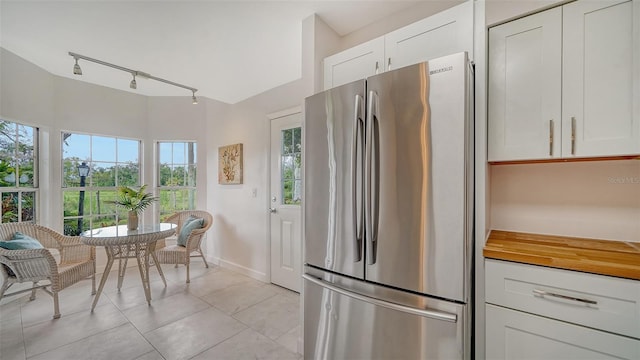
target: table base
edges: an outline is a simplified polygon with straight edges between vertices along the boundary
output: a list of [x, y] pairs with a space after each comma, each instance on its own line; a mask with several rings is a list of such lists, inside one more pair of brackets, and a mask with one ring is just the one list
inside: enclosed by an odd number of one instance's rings
[[92, 305], [91, 310], [92, 312], [96, 306], [114, 262], [117, 258], [118, 262], [118, 279], [117, 288], [119, 293], [120, 291], [126, 270], [127, 262], [129, 258], [136, 258], [139, 271], [147, 302], [149, 306], [151, 299], [149, 272], [149, 257], [151, 257], [163, 281], [165, 288], [167, 285], [166, 280], [160, 265], [155, 254], [156, 241], [146, 243], [133, 244], [110, 246], [105, 246], [105, 250], [107, 255], [107, 263]]

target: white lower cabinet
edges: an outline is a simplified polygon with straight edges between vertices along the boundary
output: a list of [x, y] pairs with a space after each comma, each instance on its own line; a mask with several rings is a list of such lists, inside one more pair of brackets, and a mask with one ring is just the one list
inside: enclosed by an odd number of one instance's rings
[[535, 315], [498, 306], [486, 304], [486, 359], [579, 359], [640, 359], [640, 340], [634, 339]]
[[490, 259], [485, 259], [486, 323], [486, 359], [640, 359], [640, 281]]

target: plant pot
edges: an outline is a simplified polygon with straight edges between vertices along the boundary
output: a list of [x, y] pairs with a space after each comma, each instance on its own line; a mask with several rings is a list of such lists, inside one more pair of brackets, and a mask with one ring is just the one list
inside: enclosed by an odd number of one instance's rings
[[129, 211], [128, 213], [127, 226], [129, 230], [137, 230], [138, 226], [138, 216], [137, 212], [133, 211]]

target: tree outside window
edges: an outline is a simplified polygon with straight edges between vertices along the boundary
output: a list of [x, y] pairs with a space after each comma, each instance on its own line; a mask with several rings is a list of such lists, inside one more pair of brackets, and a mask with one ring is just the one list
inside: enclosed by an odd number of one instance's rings
[[2, 213], [2, 222], [35, 222], [37, 191], [37, 146], [38, 132], [37, 128], [3, 120], [0, 120], [0, 186]]

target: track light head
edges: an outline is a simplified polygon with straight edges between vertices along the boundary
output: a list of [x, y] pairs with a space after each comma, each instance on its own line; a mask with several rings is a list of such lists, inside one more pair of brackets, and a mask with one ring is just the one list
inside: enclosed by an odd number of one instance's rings
[[76, 75], [82, 75], [82, 70], [78, 63], [78, 59], [76, 56], [75, 60], [75, 64], [73, 68], [73, 73]]
[[133, 78], [129, 85], [131, 89], [137, 89], [136, 75], [137, 74], [133, 73]]
[[192, 104], [198, 104], [197, 98], [195, 96], [195, 91], [192, 90]]

